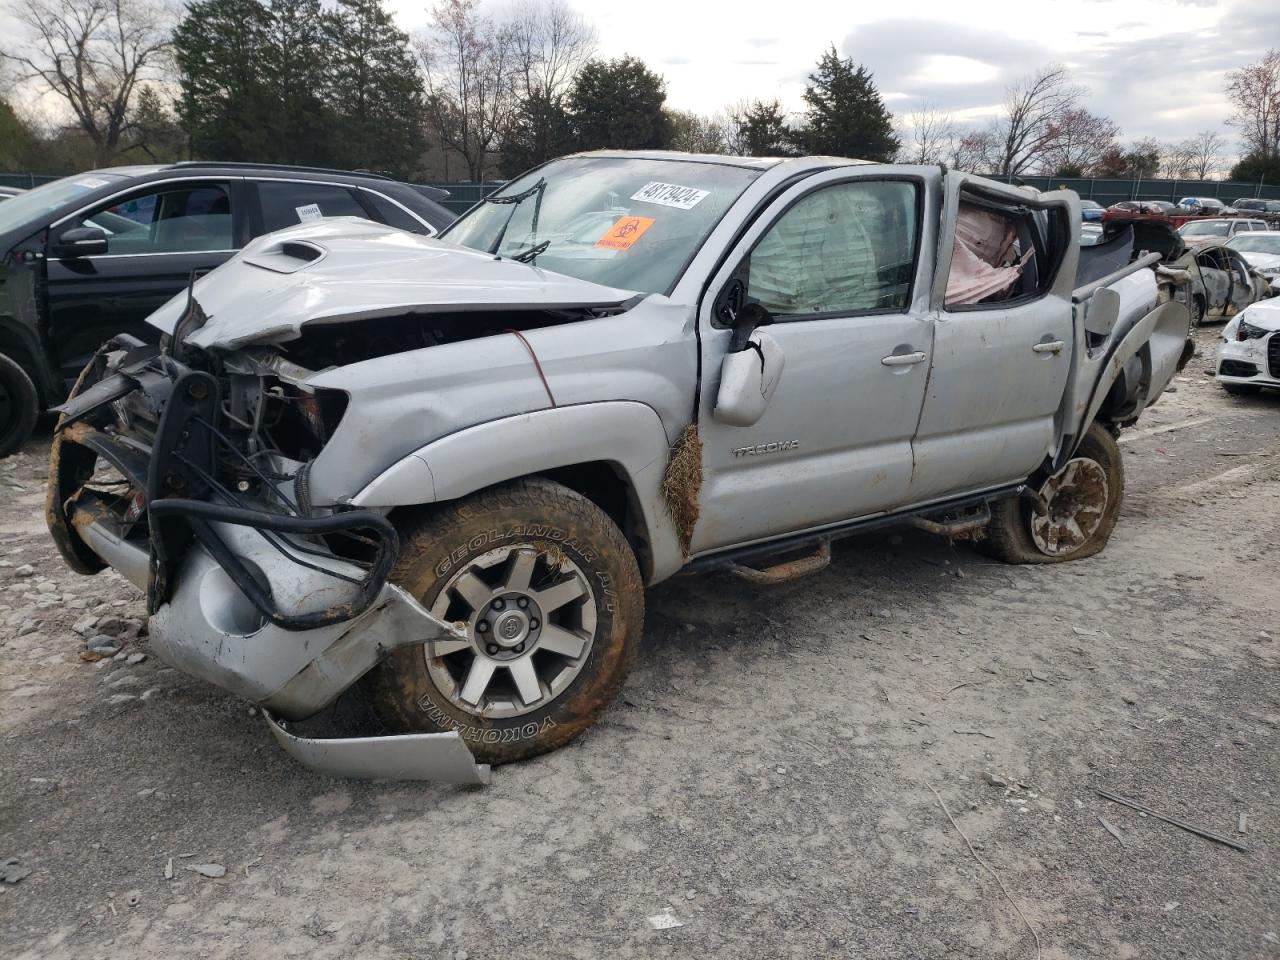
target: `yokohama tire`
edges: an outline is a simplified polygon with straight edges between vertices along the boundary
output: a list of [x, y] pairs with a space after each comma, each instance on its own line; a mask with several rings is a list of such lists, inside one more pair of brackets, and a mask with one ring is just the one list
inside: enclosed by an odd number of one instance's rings
[[403, 549], [391, 578], [441, 618], [468, 622], [469, 646], [459, 643], [439, 657], [419, 646], [400, 648], [368, 675], [364, 686], [386, 725], [400, 732], [459, 731], [479, 761], [497, 764], [521, 760], [561, 747], [594, 723], [617, 695], [634, 660], [643, 624], [643, 586], [634, 554], [620, 530], [598, 506], [575, 492], [544, 479], [526, 479], [483, 491], [403, 525]]

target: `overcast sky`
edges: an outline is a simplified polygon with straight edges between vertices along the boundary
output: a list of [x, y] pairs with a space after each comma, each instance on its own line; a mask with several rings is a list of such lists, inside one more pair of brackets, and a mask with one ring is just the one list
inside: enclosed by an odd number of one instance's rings
[[[603, 56], [634, 54], [666, 77], [671, 106], [713, 113], [739, 97], [779, 97], [789, 109], [799, 110], [805, 78], [823, 49], [833, 41], [842, 53], [869, 67], [891, 111], [906, 112], [928, 99], [954, 112], [958, 120], [978, 123], [997, 109], [1007, 82], [1055, 59], [1069, 65], [1090, 91], [1088, 106], [1120, 123], [1126, 141], [1148, 135], [1167, 141], [1210, 128], [1230, 136], [1223, 122], [1230, 111], [1223, 95], [1224, 73], [1280, 44], [1280, 0], [1210, 0], [1201, 3], [1170, 0], [976, 0], [901, 0], [887, 3], [809, 0], [737, 0], [728, 4], [693, 0], [569, 0], [597, 26]], [[391, 0], [402, 28], [413, 32], [426, 26], [426, 5], [417, 0]]]

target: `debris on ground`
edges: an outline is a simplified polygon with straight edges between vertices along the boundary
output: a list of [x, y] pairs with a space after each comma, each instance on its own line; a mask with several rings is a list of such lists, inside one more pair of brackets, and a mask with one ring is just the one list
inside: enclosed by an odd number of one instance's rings
[[217, 879], [226, 875], [226, 868], [220, 864], [210, 863], [205, 863], [201, 864], [192, 864], [184, 865], [185, 869], [195, 872], [204, 877], [212, 879]]
[[671, 929], [684, 926], [683, 924], [674, 914], [671, 908], [666, 908], [663, 912], [653, 916], [649, 916], [647, 920], [651, 927], [656, 930], [660, 930]]
[[30, 867], [21, 866], [18, 858], [4, 857], [0, 859], [0, 882], [11, 885], [16, 884], [29, 875], [32, 871]]
[[1249, 849], [1242, 843], [1179, 819], [1159, 812], [1145, 805], [1099, 788], [1095, 788], [1095, 792], [1103, 798], [1132, 808], [1139, 811], [1140, 815], [1147, 815], [1162, 820], [1189, 832], [1247, 853]]
[[1128, 848], [1124, 840], [1122, 835], [1118, 829], [1104, 817], [1098, 816], [1098, 820], [1103, 827], [1110, 833], [1123, 848]]
[[974, 859], [994, 878], [1005, 897], [1012, 906], [1032, 936], [1035, 943], [1037, 960], [1040, 960], [1042, 953], [1041, 941], [1037, 931], [1010, 893], [1003, 880], [993, 867], [982, 858], [975, 848], [974, 844], [958, 825], [937, 790], [931, 785], [927, 785], [937, 800], [947, 819], [955, 830], [960, 836]]

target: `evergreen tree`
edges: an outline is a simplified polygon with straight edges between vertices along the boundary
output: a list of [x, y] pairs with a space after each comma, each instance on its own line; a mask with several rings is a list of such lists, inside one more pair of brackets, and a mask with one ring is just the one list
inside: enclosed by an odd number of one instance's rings
[[144, 158], [149, 162], [170, 163], [182, 159], [186, 151], [185, 137], [174, 117], [153, 86], [142, 87], [134, 113], [133, 126], [129, 145], [122, 153], [127, 159], [134, 160]]
[[874, 85], [872, 75], [863, 67], [846, 58], [841, 58], [833, 45], [821, 57], [802, 97], [807, 105], [804, 129], [797, 134], [806, 153], [847, 157], [884, 162], [892, 161], [899, 147], [899, 139], [893, 134], [892, 118]]
[[269, 95], [272, 118], [270, 153], [264, 160], [294, 164], [334, 164], [336, 120], [328, 108], [330, 58], [335, 51], [325, 41], [327, 15], [322, 12], [319, 0], [268, 0], [269, 19], [265, 33], [264, 78]]
[[331, 89], [329, 100], [337, 121], [334, 131], [338, 166], [385, 171], [407, 178], [418, 168], [425, 145], [423, 122], [424, 101], [422, 80], [408, 45], [408, 36], [395, 27], [392, 17], [379, 0], [338, 0], [337, 10], [328, 23], [328, 39], [331, 50]]
[[22, 118], [18, 116], [8, 101], [0, 96], [0, 170], [28, 172], [38, 138], [35, 133]]
[[612, 61], [592, 60], [583, 66], [568, 100], [578, 148], [586, 150], [604, 148], [629, 149], [662, 149], [669, 146], [671, 135], [669, 118], [664, 109], [666, 95], [664, 78], [649, 70], [639, 58], [626, 56]]
[[1230, 179], [1235, 181], [1273, 185], [1280, 184], [1280, 156], [1265, 156], [1257, 151], [1243, 157], [1231, 170]]
[[781, 102], [775, 98], [770, 101], [754, 100], [732, 108], [730, 115], [733, 132], [731, 139], [735, 152], [745, 156], [762, 157], [791, 155], [795, 153], [794, 132], [788, 128]]
[[274, 155], [274, 98], [268, 87], [266, 61], [267, 34], [270, 24], [270, 12], [257, 0], [198, 0], [190, 5], [174, 33], [175, 59], [180, 73], [181, 95], [178, 105], [178, 115], [187, 132], [193, 157], [200, 159], [241, 160], [265, 160]]
[[503, 141], [499, 157], [499, 167], [504, 177], [513, 177], [550, 159], [572, 152], [577, 148], [573, 119], [561, 98], [534, 93], [521, 104]]

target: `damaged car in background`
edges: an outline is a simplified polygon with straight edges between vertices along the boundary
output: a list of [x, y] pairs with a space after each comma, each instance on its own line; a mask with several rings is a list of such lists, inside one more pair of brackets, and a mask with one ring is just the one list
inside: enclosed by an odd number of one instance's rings
[[1280, 389], [1280, 298], [1274, 298], [1251, 305], [1237, 315], [1224, 327], [1217, 357], [1216, 378], [1226, 392], [1236, 395], [1249, 395], [1259, 393], [1263, 388]]
[[1113, 220], [1104, 225], [1104, 234], [1091, 245], [1090, 255], [1117, 265], [1131, 258], [1135, 249], [1159, 254], [1156, 270], [1158, 283], [1167, 290], [1166, 296], [1179, 300], [1186, 305], [1196, 325], [1212, 319], [1226, 320], [1254, 302], [1274, 295], [1273, 278], [1251, 262], [1239, 246], [1255, 237], [1269, 237], [1270, 233], [1247, 233], [1224, 242], [1189, 245], [1182, 231], [1160, 221], [1137, 217], [1126, 220]]
[[[1112, 535], [1124, 487], [1118, 433], [1137, 421], [1190, 356], [1187, 293], [1152, 270], [1161, 257], [1136, 243], [1081, 249], [1079, 200], [1070, 192], [1039, 193], [932, 166], [878, 165], [828, 158], [770, 159], [617, 152], [563, 157], [510, 182], [433, 240], [359, 220], [324, 220], [261, 237], [149, 318], [163, 335], [157, 348], [125, 335], [106, 343], [83, 372], [55, 433], [47, 501], [50, 530], [68, 564], [87, 575], [112, 565], [147, 594], [152, 647], [171, 664], [262, 706], [279, 742], [306, 765], [334, 774], [483, 781], [487, 765], [528, 758], [565, 744], [597, 720], [620, 690], [643, 634], [644, 588], [683, 572], [718, 571], [767, 585], [822, 569], [836, 537], [895, 523], [979, 540], [982, 548], [1010, 563], [1055, 563], [1097, 554]], [[368, 701], [391, 736], [317, 738], [297, 727], [350, 690]]]

